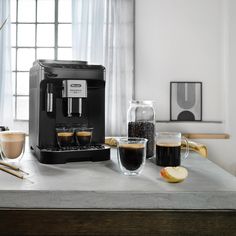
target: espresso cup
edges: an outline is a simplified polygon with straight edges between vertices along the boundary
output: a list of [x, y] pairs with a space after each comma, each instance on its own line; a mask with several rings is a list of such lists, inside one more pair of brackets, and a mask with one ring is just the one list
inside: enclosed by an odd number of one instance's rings
[[0, 147], [1, 155], [2, 159], [8, 162], [15, 162], [20, 161], [23, 156], [25, 148], [25, 135], [27, 135], [23, 132], [17, 131], [4, 131], [0, 132]]
[[82, 146], [87, 146], [91, 144], [92, 136], [93, 132], [93, 128], [87, 128], [84, 127], [80, 128], [76, 128], [75, 131], [75, 136], [78, 144]]
[[181, 133], [177, 132], [160, 132], [156, 134], [156, 164], [160, 166], [180, 166], [181, 164], [181, 145], [182, 141], [186, 143], [186, 149], [184, 154], [184, 158], [187, 158], [189, 153], [189, 147], [188, 140], [184, 137], [182, 137]]
[[58, 146], [61, 148], [69, 147], [73, 145], [74, 141], [74, 133], [72, 128], [61, 127], [57, 127], [59, 128], [56, 128], [57, 140]]
[[121, 172], [126, 175], [137, 175], [141, 173], [145, 164], [146, 157], [146, 153], [147, 139], [143, 138], [132, 138], [128, 137], [126, 138], [122, 138], [118, 139], [118, 161]]

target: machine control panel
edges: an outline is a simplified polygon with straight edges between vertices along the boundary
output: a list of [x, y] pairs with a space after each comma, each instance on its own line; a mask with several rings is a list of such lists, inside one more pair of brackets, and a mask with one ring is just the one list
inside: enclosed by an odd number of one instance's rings
[[86, 80], [64, 80], [63, 82], [63, 86], [62, 97], [67, 98], [86, 98], [87, 96], [87, 84]]

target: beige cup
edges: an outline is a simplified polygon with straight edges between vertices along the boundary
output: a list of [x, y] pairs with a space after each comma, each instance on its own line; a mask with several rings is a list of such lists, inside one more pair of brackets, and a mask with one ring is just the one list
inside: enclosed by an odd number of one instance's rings
[[2, 131], [4, 132], [0, 132], [0, 147], [1, 155], [2, 159], [9, 162], [13, 162], [21, 160], [22, 157], [24, 153], [25, 145], [25, 135], [27, 135], [23, 132], [17, 131]]

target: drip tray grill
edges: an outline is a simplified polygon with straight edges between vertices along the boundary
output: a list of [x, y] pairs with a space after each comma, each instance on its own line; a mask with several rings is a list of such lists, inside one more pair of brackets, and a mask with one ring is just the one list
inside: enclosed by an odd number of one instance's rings
[[83, 146], [74, 146], [62, 148], [54, 147], [41, 148], [37, 147], [36, 150], [33, 149], [39, 162], [46, 164], [61, 164], [69, 162], [91, 161], [95, 162], [97, 161], [101, 161], [110, 160], [110, 148], [104, 145], [100, 144], [95, 144], [97, 145]]
[[103, 145], [91, 145], [87, 146], [79, 146], [63, 147], [62, 148], [56, 147], [40, 148], [41, 151], [56, 152], [60, 152], [77, 151], [90, 151], [106, 149], [107, 147]]

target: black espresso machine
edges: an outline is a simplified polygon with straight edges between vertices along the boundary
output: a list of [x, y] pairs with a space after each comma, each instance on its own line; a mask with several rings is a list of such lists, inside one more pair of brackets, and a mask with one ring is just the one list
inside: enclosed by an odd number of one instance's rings
[[[110, 149], [104, 145], [105, 135], [105, 67], [98, 65], [89, 65], [84, 61], [71, 61], [49, 60], [38, 60], [33, 63], [33, 67], [30, 70], [30, 87], [29, 138], [30, 148], [40, 162], [47, 164], [57, 164], [75, 161], [101, 161], [110, 159]], [[92, 139], [90, 144], [86, 146], [82, 146], [77, 143], [71, 145], [67, 147], [59, 147], [56, 129], [63, 126], [68, 128], [79, 127], [93, 127]]]

